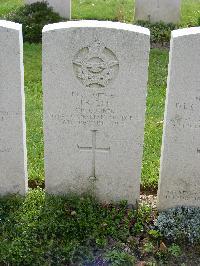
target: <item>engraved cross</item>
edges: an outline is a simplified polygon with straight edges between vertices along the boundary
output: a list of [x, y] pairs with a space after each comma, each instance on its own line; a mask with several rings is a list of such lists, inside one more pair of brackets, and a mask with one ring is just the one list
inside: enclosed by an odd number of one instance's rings
[[91, 131], [92, 133], [92, 146], [90, 147], [82, 147], [78, 145], [77, 145], [79, 150], [85, 152], [92, 152], [93, 156], [92, 161], [92, 177], [96, 178], [96, 152], [103, 152], [108, 153], [110, 151], [110, 147], [106, 148], [97, 148], [96, 143], [96, 136], [97, 130], [93, 130]]

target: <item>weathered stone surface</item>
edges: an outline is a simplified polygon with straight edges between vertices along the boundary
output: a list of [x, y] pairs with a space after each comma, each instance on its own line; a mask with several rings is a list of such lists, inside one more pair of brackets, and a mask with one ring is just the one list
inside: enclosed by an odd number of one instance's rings
[[175, 23], [179, 22], [180, 18], [181, 0], [136, 0], [135, 3], [135, 20], [144, 20], [152, 22], [158, 22], [162, 21], [166, 23]]
[[144, 125], [146, 90], [148, 70], [148, 61], [150, 41], [149, 36], [149, 30], [136, 26], [110, 22], [84, 21], [74, 22], [60, 23], [46, 26], [43, 31], [43, 75], [44, 97], [45, 164], [46, 176], [46, 191], [52, 193], [65, 193], [69, 191], [74, 191], [80, 193], [89, 189], [94, 190], [96, 195], [103, 201], [116, 201], [125, 199], [134, 205], [139, 198]]
[[54, 11], [60, 14], [61, 18], [62, 17], [70, 20], [71, 18], [71, 0], [25, 0], [26, 4], [32, 4], [32, 3], [45, 1], [49, 3], [49, 6], [53, 7]]
[[22, 26], [18, 24], [6, 21], [0, 21], [0, 195], [4, 195], [10, 193], [17, 193], [24, 194], [27, 189], [27, 173], [26, 169], [27, 165], [26, 152], [25, 114], [24, 97], [24, 86], [23, 51], [22, 30]]
[[200, 111], [200, 49], [200, 28], [192, 28], [172, 31], [168, 84], [166, 106], [164, 128], [160, 179], [158, 199], [158, 206], [160, 210], [178, 206], [200, 206]]

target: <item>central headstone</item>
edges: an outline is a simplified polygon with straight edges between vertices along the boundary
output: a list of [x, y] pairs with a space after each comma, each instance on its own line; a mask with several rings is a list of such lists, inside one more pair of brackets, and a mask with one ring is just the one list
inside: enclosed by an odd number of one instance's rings
[[166, 23], [178, 23], [180, 19], [181, 1], [182, 0], [136, 0], [135, 3], [135, 20], [143, 20], [153, 22], [158, 22], [162, 21]]
[[92, 189], [102, 201], [116, 201], [125, 199], [134, 205], [139, 197], [144, 126], [146, 91], [148, 70], [148, 60], [150, 43], [149, 36], [149, 30], [136, 26], [110, 22], [80, 21], [54, 24], [46, 26], [43, 31], [43, 70], [44, 104], [45, 148], [46, 190], [50, 193], [65, 193], [70, 191], [80, 193]]

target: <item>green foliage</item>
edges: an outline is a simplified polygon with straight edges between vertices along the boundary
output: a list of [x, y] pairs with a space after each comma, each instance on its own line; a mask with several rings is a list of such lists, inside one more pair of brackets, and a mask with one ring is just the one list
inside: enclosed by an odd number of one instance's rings
[[137, 210], [137, 221], [135, 223], [134, 227], [132, 229], [133, 234], [136, 235], [141, 233], [147, 230], [145, 230], [145, 228], [147, 222], [147, 225], [151, 218], [151, 210], [149, 206], [143, 205], [142, 207]]
[[177, 27], [176, 25], [171, 23], [167, 24], [166, 24], [163, 22], [152, 23], [145, 21], [137, 21], [137, 24], [144, 27], [149, 28], [149, 29], [151, 33], [151, 43], [155, 44], [158, 43], [162, 44], [163, 45], [167, 43], [169, 43], [171, 36], [171, 31], [175, 30]]
[[135, 261], [135, 257], [126, 253], [126, 252], [115, 250], [111, 250], [113, 251], [108, 251], [105, 256], [106, 260], [113, 266], [130, 266], [134, 265]]
[[178, 257], [181, 255], [181, 250], [180, 246], [176, 245], [177, 244], [173, 244], [168, 248], [168, 252], [169, 252], [171, 256]]
[[151, 238], [155, 240], [160, 240], [161, 239], [161, 235], [159, 231], [154, 229], [151, 229], [151, 231], [150, 229], [148, 233]]
[[144, 244], [144, 252], [147, 253], [153, 253], [154, 249], [154, 247], [153, 243], [149, 242], [148, 242]]
[[176, 241], [181, 243], [188, 242], [195, 244], [200, 244], [200, 208], [184, 207], [179, 207], [177, 208], [173, 208], [168, 210], [161, 213], [160, 214], [157, 220], [156, 224], [159, 230], [163, 236], [167, 239], [171, 241]]
[[[30, 190], [25, 198], [17, 196], [4, 198], [0, 198], [0, 264], [23, 265], [43, 265], [47, 262], [51, 265], [67, 265], [71, 263], [84, 262], [92, 259], [95, 250], [106, 248], [110, 240], [117, 243], [125, 243], [130, 236], [139, 221], [149, 220], [145, 206], [141, 207], [138, 212], [128, 208], [126, 204], [122, 203], [118, 205], [110, 204], [101, 204], [92, 197], [83, 195], [82, 197], [74, 195], [62, 196], [53, 196], [47, 195], [40, 189]], [[123, 251], [116, 250], [108, 254], [109, 259], [116, 262], [118, 261], [130, 261], [134, 258]]]
[[8, 14], [5, 19], [15, 22], [22, 24], [23, 24], [23, 29], [24, 41], [26, 41], [32, 43], [36, 43], [41, 41], [42, 37], [42, 30], [45, 25], [58, 22], [62, 20], [58, 13], [53, 12], [52, 8], [48, 6], [49, 5], [45, 2], [37, 2], [30, 5], [25, 5], [20, 7], [13, 12]]

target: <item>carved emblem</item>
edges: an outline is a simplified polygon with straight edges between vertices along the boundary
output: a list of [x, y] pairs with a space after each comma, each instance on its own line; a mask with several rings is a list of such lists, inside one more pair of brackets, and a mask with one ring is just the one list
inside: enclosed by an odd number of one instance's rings
[[76, 76], [83, 85], [90, 88], [103, 88], [112, 82], [117, 75], [119, 70], [119, 61], [115, 55], [110, 49], [106, 48], [104, 44], [97, 39], [87, 47], [81, 49], [75, 56], [73, 62], [74, 70]]

